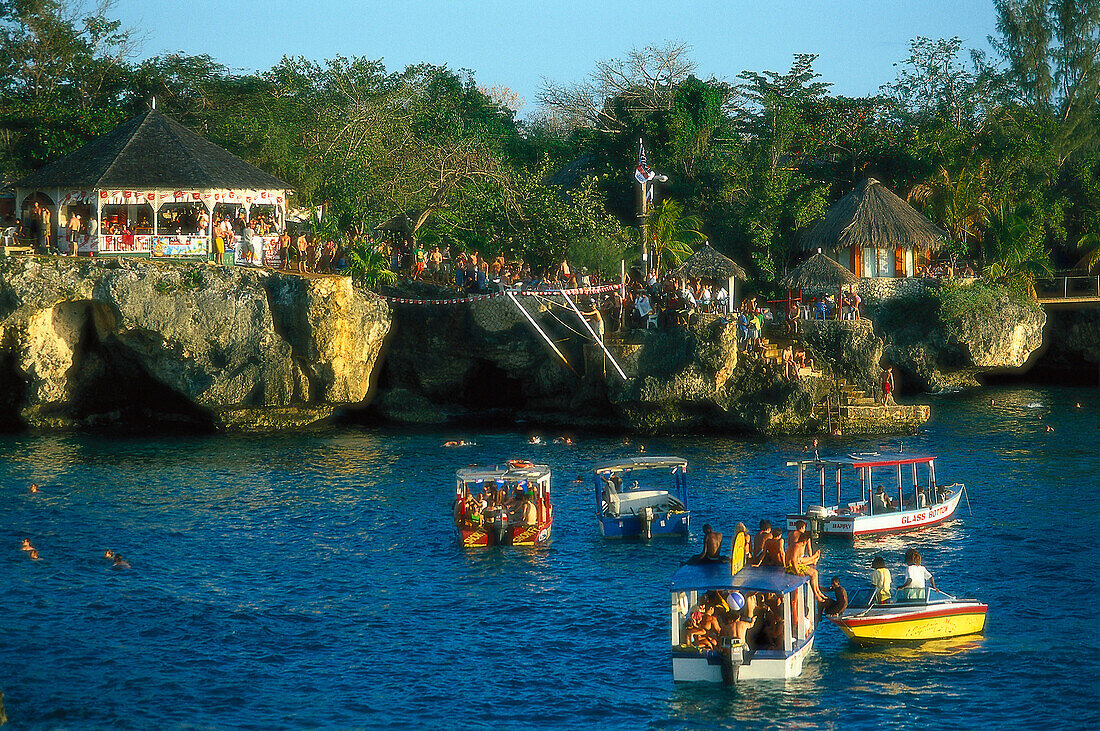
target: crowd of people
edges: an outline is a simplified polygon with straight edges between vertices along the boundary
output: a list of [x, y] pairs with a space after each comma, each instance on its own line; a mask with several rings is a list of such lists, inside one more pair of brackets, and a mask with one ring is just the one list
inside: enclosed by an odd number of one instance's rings
[[[811, 545], [811, 536], [804, 521], [799, 520], [786, 536], [766, 519], [760, 521], [758, 532], [751, 539], [743, 522], [737, 524], [732, 545], [737, 551], [743, 545], [744, 555], [739, 557], [722, 556], [723, 535], [705, 524], [702, 552], [690, 559], [690, 563], [731, 560], [745, 566], [766, 568], [809, 577], [809, 587], [814, 594], [821, 614], [837, 616], [847, 610], [849, 597], [838, 576], [832, 576], [829, 587], [823, 590], [819, 585], [818, 565], [822, 553]], [[750, 649], [781, 649], [784, 644], [784, 621], [780, 594], [770, 592], [735, 591], [708, 591], [690, 611], [682, 627], [682, 643], [704, 650], [717, 649], [723, 638], [735, 638]], [[915, 548], [905, 550], [905, 579], [897, 590], [937, 588], [931, 573], [922, 564], [921, 555]], [[875, 556], [871, 563], [870, 583], [875, 588], [874, 603], [888, 603], [893, 601], [892, 577], [882, 556]], [[740, 541], [735, 534], [744, 534]]]
[[491, 522], [503, 522], [509, 525], [534, 526], [538, 524], [537, 511], [532, 491], [519, 484], [510, 489], [504, 484], [494, 484], [487, 480], [483, 484], [481, 491], [475, 494], [465, 487], [462, 492], [456, 495], [452, 508], [454, 522], [457, 527], [470, 529], [481, 527]]

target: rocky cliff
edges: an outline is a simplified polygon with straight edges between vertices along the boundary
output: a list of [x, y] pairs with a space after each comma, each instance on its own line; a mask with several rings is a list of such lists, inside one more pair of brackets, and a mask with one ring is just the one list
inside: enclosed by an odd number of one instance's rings
[[[382, 421], [406, 423], [480, 422], [512, 425], [518, 421], [543, 427], [600, 429], [637, 433], [740, 432], [772, 434], [813, 432], [822, 428], [813, 406], [838, 387], [834, 374], [845, 368], [857, 373], [855, 383], [877, 379], [882, 344], [869, 329], [833, 323], [806, 337], [806, 347], [819, 358], [824, 374], [797, 380], [786, 379], [778, 365], [755, 358], [738, 358], [735, 328], [711, 316], [695, 316], [689, 326], [608, 335], [606, 345], [627, 376], [622, 378], [600, 349], [585, 336], [575, 314], [558, 298], [518, 298], [569, 361], [567, 366], [544, 343], [510, 299], [498, 298], [455, 306], [395, 305], [393, 330], [371, 412]], [[439, 295], [426, 289], [394, 293], [412, 298]], [[891, 425], [883, 422], [877, 428], [889, 431]]]
[[884, 303], [871, 311], [876, 331], [885, 340], [884, 360], [901, 371], [901, 384], [905, 390], [951, 391], [979, 386], [984, 375], [1008, 372], [1025, 372], [1030, 365], [1030, 359], [1042, 345], [1046, 315], [1037, 305], [1012, 295], [1002, 287], [976, 283], [932, 288], [914, 296], [898, 298]]
[[390, 323], [389, 308], [382, 299], [357, 289], [344, 277], [306, 278], [267, 270], [216, 266], [206, 263], [160, 262], [143, 260], [34, 257], [0, 260], [0, 419], [7, 427], [59, 427], [117, 425], [139, 428], [167, 424], [204, 430], [227, 428], [259, 429], [308, 424], [328, 417], [337, 406], [363, 401]]

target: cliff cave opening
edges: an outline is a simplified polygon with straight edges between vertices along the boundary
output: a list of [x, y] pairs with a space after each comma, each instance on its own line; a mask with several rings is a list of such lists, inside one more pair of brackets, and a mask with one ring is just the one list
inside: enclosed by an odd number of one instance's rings
[[466, 376], [459, 399], [461, 404], [472, 411], [485, 411], [492, 410], [515, 411], [525, 408], [526, 404], [522, 381], [509, 375], [506, 371], [491, 361], [478, 359]]
[[86, 427], [120, 429], [128, 431], [155, 432], [160, 431], [205, 433], [216, 431], [214, 416], [154, 377], [137, 356], [111, 332], [112, 314], [98, 303], [88, 302], [77, 316], [82, 316], [79, 338], [73, 352], [73, 363], [67, 375], [69, 400], [65, 406], [66, 416]]
[[28, 382], [25, 376], [19, 370], [16, 357], [13, 353], [0, 356], [0, 432], [13, 432], [22, 430], [24, 425], [20, 412], [26, 398]]

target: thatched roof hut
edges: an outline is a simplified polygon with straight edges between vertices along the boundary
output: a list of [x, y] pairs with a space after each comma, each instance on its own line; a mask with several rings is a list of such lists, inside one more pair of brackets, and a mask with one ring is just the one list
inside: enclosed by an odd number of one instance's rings
[[803, 251], [821, 250], [838, 256], [841, 265], [862, 276], [914, 276], [914, 258], [925, 260], [939, 250], [947, 236], [945, 232], [878, 181], [869, 177], [834, 204], [822, 219], [812, 226], [802, 237], [799, 243]]
[[170, 118], [154, 110], [148, 110], [53, 163], [45, 166], [16, 183], [15, 187], [25, 189], [99, 190], [108, 189], [157, 189], [178, 190], [229, 189], [288, 190], [289, 185], [214, 144]]
[[791, 271], [781, 280], [781, 284], [788, 289], [823, 290], [832, 290], [848, 284], [854, 284], [858, 282], [859, 278], [823, 253], [818, 252]]
[[698, 278], [718, 280], [731, 279], [747, 280], [748, 276], [745, 271], [731, 259], [725, 256], [706, 243], [696, 251], [678, 268], [669, 274], [674, 277], [687, 279]]

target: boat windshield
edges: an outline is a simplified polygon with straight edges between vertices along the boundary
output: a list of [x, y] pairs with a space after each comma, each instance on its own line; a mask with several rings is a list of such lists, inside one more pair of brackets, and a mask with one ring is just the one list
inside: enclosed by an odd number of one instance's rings
[[897, 590], [896, 599], [896, 603], [927, 603], [929, 591], [927, 588], [902, 588]]
[[873, 587], [868, 587], [856, 590], [850, 595], [848, 606], [854, 608], [865, 608], [872, 605], [875, 594], [877, 590]]

